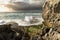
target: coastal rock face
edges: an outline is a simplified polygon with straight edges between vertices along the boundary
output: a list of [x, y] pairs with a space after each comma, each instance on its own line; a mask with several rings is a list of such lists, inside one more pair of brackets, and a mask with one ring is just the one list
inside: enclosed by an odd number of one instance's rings
[[45, 40], [60, 40], [60, 33], [56, 32], [58, 31], [53, 31], [52, 27], [49, 32], [45, 34], [46, 35], [42, 38]]
[[[0, 40], [29, 40], [30, 39], [30, 35], [26, 32], [25, 33], [25, 29], [23, 27], [17, 28], [19, 27], [15, 25], [17, 25], [17, 23], [10, 23], [8, 24], [0, 25]], [[18, 29], [18, 30], [17, 31], [17, 29]]]
[[46, 33], [45, 34], [43, 37], [44, 40], [60, 40], [60, 0], [46, 0], [45, 4], [43, 6], [43, 12], [42, 16], [44, 20], [43, 24], [48, 27], [51, 27], [49, 31]]
[[43, 12], [42, 16], [45, 21], [45, 23], [48, 23], [45, 25], [50, 24], [48, 26], [52, 27], [53, 26], [59, 26], [60, 24], [60, 0], [46, 0], [46, 1], [43, 6]]

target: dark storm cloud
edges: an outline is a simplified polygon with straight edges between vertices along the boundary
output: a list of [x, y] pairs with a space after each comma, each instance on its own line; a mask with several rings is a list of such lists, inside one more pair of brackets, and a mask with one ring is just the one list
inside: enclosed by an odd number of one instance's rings
[[19, 10], [30, 9], [28, 10], [37, 9], [41, 9], [43, 2], [41, 1], [42, 2], [37, 5], [38, 4], [30, 4], [26, 2], [22, 2], [18, 1], [20, 2], [14, 2], [7, 5], [6, 6], [15, 10]]

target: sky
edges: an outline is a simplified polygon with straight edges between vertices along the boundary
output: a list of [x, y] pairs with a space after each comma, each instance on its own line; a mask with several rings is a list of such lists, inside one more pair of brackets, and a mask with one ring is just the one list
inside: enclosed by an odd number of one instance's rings
[[[34, 0], [29, 1], [31, 0], [0, 0], [0, 3], [6, 2], [4, 3], [11, 1], [15, 1], [20, 2], [18, 1], [23, 2], [28, 2], [28, 1], [32, 2]], [[40, 0], [42, 2], [44, 2], [44, 0]], [[39, 1], [39, 0], [38, 0], [38, 1]]]
[[[31, 0], [29, 0], [17, 0], [16, 1], [27, 2]], [[45, 1], [43, 0], [37, 0], [43, 2]], [[34, 0], [30, 1], [32, 2]], [[14, 0], [14, 1], [15, 1], [15, 0]]]
[[10, 0], [0, 0], [0, 4], [8, 4]]
[[30, 4], [35, 3], [41, 3], [39, 2], [43, 3], [45, 1], [43, 0], [34, 1], [30, 0], [0, 0], [0, 4], [7, 4], [11, 1], [16, 2], [21, 2], [32, 3]]
[[[14, 11], [12, 10], [14, 9], [6, 7], [5, 4], [9, 4], [10, 2], [10, 0], [0, 0], [0, 12], [10, 11]], [[28, 2], [29, 4], [28, 0], [16, 0], [16, 1], [16, 2], [20, 2], [18, 1], [23, 2]], [[44, 1], [45, 0], [41, 0], [39, 1], [43, 3]], [[34, 4], [37, 4], [39, 2], [35, 2]], [[34, 2], [30, 1], [30, 3], [32, 3]], [[15, 6], [19, 6], [17, 8], [21, 6], [17, 5]], [[40, 2], [39, 6], [41, 4]], [[15, 0], [13, 0], [14, 2]], [[3, 5], [2, 6], [2, 4], [3, 4]]]

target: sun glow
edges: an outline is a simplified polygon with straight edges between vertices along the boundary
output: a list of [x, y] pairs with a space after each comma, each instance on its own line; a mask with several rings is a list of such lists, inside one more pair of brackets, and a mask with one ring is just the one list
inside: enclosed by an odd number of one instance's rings
[[0, 8], [0, 12], [12, 12], [13, 10], [13, 9], [6, 7], [3, 5], [1, 5]]
[[0, 4], [8, 4], [10, 0], [0, 0]]
[[0, 12], [12, 12], [14, 10], [11, 8], [9, 8], [5, 6], [5, 5], [9, 4], [10, 0], [0, 0]]

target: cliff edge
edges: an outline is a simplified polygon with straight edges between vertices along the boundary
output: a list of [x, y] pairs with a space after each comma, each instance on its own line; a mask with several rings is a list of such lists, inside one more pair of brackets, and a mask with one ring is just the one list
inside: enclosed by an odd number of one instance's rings
[[43, 12], [42, 16], [46, 23], [48, 22], [48, 24], [51, 24], [50, 27], [55, 26], [53, 25], [58, 26], [60, 25], [60, 0], [46, 0], [46, 1], [43, 6]]
[[60, 0], [46, 0], [43, 6], [43, 12], [42, 16], [44, 20], [43, 24], [48, 27], [50, 28], [49, 32], [44, 35], [43, 39], [46, 40], [60, 40]]

